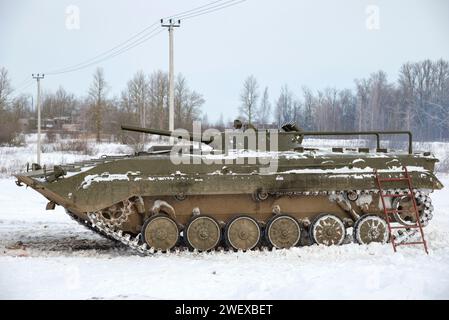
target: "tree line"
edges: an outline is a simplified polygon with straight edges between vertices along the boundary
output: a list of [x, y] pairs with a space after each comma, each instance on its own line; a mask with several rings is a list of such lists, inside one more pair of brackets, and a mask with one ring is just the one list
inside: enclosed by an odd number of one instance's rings
[[[162, 129], [168, 128], [168, 74], [159, 70], [149, 74], [139, 71], [129, 80], [119, 96], [111, 96], [110, 87], [106, 81], [103, 69], [97, 68], [84, 97], [77, 97], [60, 86], [55, 92], [44, 92], [42, 96], [41, 113], [43, 119], [65, 118], [70, 123], [82, 124], [82, 131], [94, 135], [98, 142], [105, 134], [121, 139], [126, 135], [120, 131], [120, 123], [126, 123]], [[6, 68], [0, 68], [0, 143], [11, 142], [18, 132], [17, 123], [19, 119], [36, 117], [35, 112], [32, 107], [32, 97], [22, 94], [12, 98], [13, 89]], [[175, 101], [174, 105], [175, 113], [175, 127], [180, 127], [191, 129], [193, 121], [201, 119], [201, 108], [205, 101], [203, 96], [190, 88], [183, 74], [178, 74], [175, 80]]]
[[353, 88], [339, 89], [330, 87], [314, 92], [305, 86], [295, 92], [288, 84], [283, 85], [277, 98], [270, 102], [267, 86], [261, 89], [256, 78], [252, 75], [245, 79], [240, 96], [240, 117], [259, 126], [264, 126], [272, 122], [274, 126], [278, 127], [287, 122], [297, 122], [304, 130], [313, 131], [356, 131], [379, 130], [411, 130], [417, 140], [447, 140], [449, 136], [449, 62], [441, 59], [436, 61], [426, 60], [418, 62], [411, 62], [403, 64], [400, 68], [398, 77], [395, 82], [388, 81], [386, 73], [382, 71], [372, 73], [368, 78], [356, 79]]
[[[314, 131], [411, 130], [417, 140], [447, 140], [449, 136], [449, 62], [441, 59], [434, 61], [428, 60], [404, 63], [400, 68], [396, 81], [390, 83], [384, 71], [373, 72], [369, 77], [355, 80], [353, 88], [339, 89], [328, 87], [322, 90], [312, 90], [307, 87], [295, 88], [286, 84], [282, 86], [277, 96], [272, 100], [268, 87], [262, 87], [253, 75], [248, 76], [244, 81], [239, 97], [240, 103], [238, 110], [240, 119], [262, 128], [271, 128], [278, 127], [287, 122], [296, 122], [303, 130]], [[86, 89], [85, 97], [77, 97], [60, 86], [55, 92], [45, 91], [42, 96], [42, 115], [43, 119], [64, 118], [70, 122], [80, 124], [82, 131], [90, 134], [100, 141], [105, 134], [122, 140], [126, 136], [120, 129], [121, 122], [160, 129], [168, 129], [168, 76], [166, 72], [157, 70], [149, 74], [142, 71], [136, 72], [119, 95], [112, 95], [103, 70], [99, 67], [94, 73], [90, 84]], [[12, 143], [19, 132], [18, 119], [37, 117], [32, 105], [32, 96], [20, 94], [13, 96], [14, 91], [6, 68], [0, 67], [0, 143]], [[190, 88], [183, 74], [178, 74], [175, 83], [175, 128], [185, 128], [191, 130], [193, 121], [201, 119], [203, 128], [214, 127], [222, 130], [233, 125], [229, 114], [222, 115], [212, 124], [202, 109], [205, 102], [203, 95]]]

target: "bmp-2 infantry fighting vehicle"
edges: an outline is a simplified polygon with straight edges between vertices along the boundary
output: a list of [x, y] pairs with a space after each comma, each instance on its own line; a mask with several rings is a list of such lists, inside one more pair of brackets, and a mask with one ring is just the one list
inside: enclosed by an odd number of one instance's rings
[[[122, 126], [124, 130], [174, 137], [177, 143], [173, 147], [169, 145], [154, 146], [147, 151], [125, 156], [104, 156], [98, 159], [46, 168], [35, 164], [26, 172], [16, 175], [18, 185], [26, 184], [48, 199], [47, 209], [54, 209], [55, 205], [63, 206], [72, 218], [99, 233], [122, 243], [142, 254], [188, 248], [199, 251], [208, 251], [223, 248], [246, 251], [262, 247], [286, 248], [313, 243], [321, 245], [339, 245], [348, 240], [348, 228], [352, 228], [354, 241], [365, 244], [412, 236], [415, 227], [425, 226], [432, 217], [431, 192], [443, 187], [432, 171], [437, 160], [428, 152], [412, 152], [412, 133], [404, 131], [386, 132], [303, 132], [293, 124], [284, 125], [281, 130], [258, 130], [235, 122], [235, 129], [225, 132], [193, 133], [173, 133], [168, 131]], [[375, 136], [377, 143], [376, 148], [306, 148], [301, 143], [306, 136], [328, 136], [332, 135]], [[408, 151], [397, 151], [381, 148], [380, 136], [403, 134], [409, 135]], [[414, 186], [409, 188], [403, 182], [404, 166]], [[188, 145], [177, 140], [190, 140]], [[398, 230], [390, 228], [390, 221]], [[383, 181], [383, 190], [378, 182]]]

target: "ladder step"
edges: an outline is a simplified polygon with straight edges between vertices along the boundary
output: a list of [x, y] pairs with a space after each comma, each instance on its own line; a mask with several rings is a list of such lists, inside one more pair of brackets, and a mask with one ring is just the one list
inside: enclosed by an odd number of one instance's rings
[[417, 225], [412, 225], [410, 226], [392, 226], [389, 228], [394, 229], [408, 229], [415, 228], [419, 228], [419, 226]]
[[384, 211], [386, 212], [384, 213], [389, 214], [399, 213], [406, 212], [414, 212], [414, 210], [406, 210], [392, 209], [390, 210], [388, 209]]
[[420, 241], [416, 242], [411, 242], [399, 243], [395, 243], [395, 246], [406, 245], [412, 245], [425, 244], [425, 242], [423, 241]]

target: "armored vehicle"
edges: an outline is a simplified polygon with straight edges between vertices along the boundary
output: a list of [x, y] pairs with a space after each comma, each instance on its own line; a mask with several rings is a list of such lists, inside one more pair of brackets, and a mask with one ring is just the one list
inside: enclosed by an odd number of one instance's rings
[[[210, 251], [218, 248], [245, 251], [263, 247], [286, 248], [313, 243], [320, 245], [340, 245], [351, 239], [357, 243], [388, 242], [391, 238], [412, 237], [415, 226], [425, 226], [432, 217], [433, 209], [429, 195], [432, 191], [443, 187], [434, 174], [434, 167], [437, 160], [430, 152], [413, 152], [412, 147], [412, 134], [406, 131], [324, 132], [306, 132], [289, 123], [278, 130], [262, 130], [236, 122], [234, 129], [223, 132], [190, 133], [186, 131], [169, 131], [123, 126], [124, 130], [173, 137], [175, 144], [154, 146], [144, 152], [121, 156], [104, 156], [97, 159], [47, 168], [34, 164], [24, 172], [16, 175], [18, 186], [26, 184], [48, 199], [47, 210], [59, 205], [76, 221], [105, 236], [120, 242], [142, 254], [183, 249]], [[312, 136], [374, 136], [376, 147], [350, 148], [309, 148], [303, 146], [303, 139]], [[408, 151], [399, 151], [381, 148], [381, 138], [385, 135], [408, 135]], [[404, 168], [410, 177], [414, 187], [404, 185]], [[390, 222], [399, 226], [397, 232], [390, 228]], [[375, 182], [383, 180], [383, 189]], [[385, 212], [393, 213], [386, 218]]]

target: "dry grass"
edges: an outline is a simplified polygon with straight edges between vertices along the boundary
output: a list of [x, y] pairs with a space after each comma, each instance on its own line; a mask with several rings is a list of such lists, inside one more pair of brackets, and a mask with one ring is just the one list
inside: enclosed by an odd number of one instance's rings
[[53, 151], [60, 151], [64, 152], [77, 153], [87, 155], [93, 155], [93, 149], [91, 145], [92, 144], [89, 144], [87, 140], [65, 140], [67, 141], [56, 143], [54, 146]]

